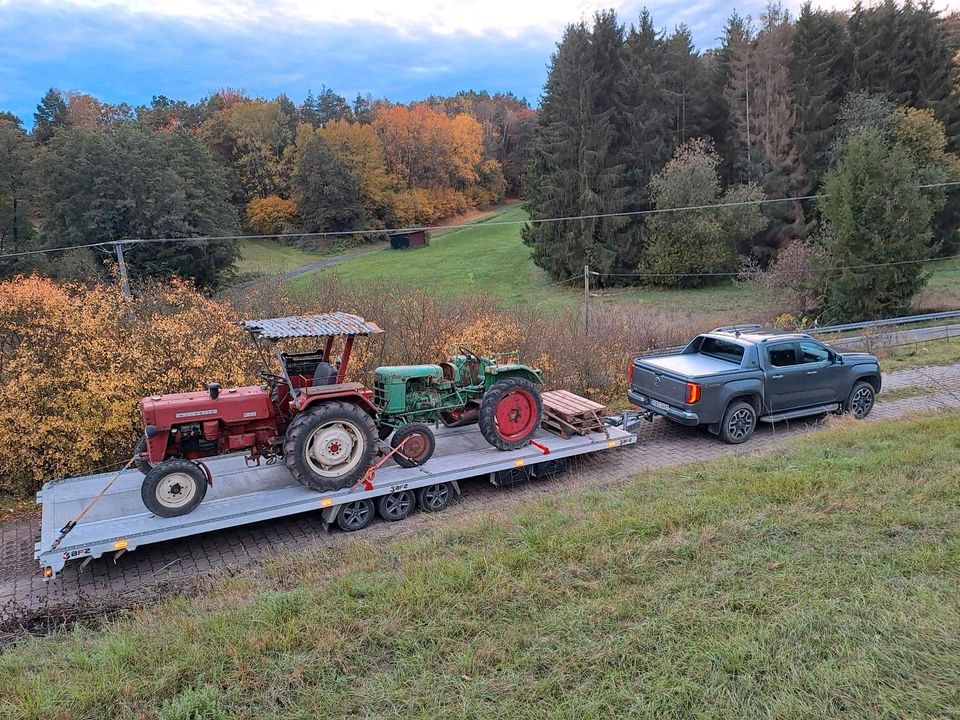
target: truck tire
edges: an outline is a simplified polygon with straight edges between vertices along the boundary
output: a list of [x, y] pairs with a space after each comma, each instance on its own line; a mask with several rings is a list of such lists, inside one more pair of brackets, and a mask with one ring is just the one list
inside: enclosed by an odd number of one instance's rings
[[863, 419], [870, 413], [875, 403], [875, 389], [871, 383], [864, 381], [857, 381], [854, 385], [845, 405], [845, 409], [858, 419]]
[[330, 491], [348, 488], [360, 480], [372, 462], [377, 449], [377, 429], [372, 418], [365, 410], [348, 402], [332, 401], [316, 405], [297, 415], [287, 428], [283, 445], [285, 464], [295, 479], [306, 487], [320, 491]]
[[753, 405], [745, 401], [734, 401], [727, 406], [720, 424], [719, 437], [727, 444], [740, 444], [747, 440], [754, 432], [757, 422], [757, 415]]
[[170, 459], [158, 464], [147, 473], [142, 484], [141, 491], [142, 501], [149, 511], [157, 516], [167, 518], [182, 516], [192, 512], [202, 501], [206, 493], [208, 484], [206, 475], [200, 467], [191, 461], [182, 459]]
[[421, 466], [427, 462], [435, 451], [435, 436], [428, 426], [422, 423], [411, 423], [401, 427], [394, 433], [390, 443], [392, 449], [396, 449], [402, 442], [407, 441], [403, 448], [392, 456], [398, 465], [405, 468], [412, 468]]
[[531, 381], [521, 378], [505, 378], [494, 383], [481, 399], [478, 420], [480, 431], [488, 443], [501, 450], [507, 451], [516, 449], [527, 445], [539, 428], [542, 417], [542, 401], [539, 390]]
[[135, 463], [136, 468], [146, 476], [154, 467], [143, 455], [147, 452], [147, 444], [145, 436], [141, 436], [135, 447], [134, 454], [136, 458]]

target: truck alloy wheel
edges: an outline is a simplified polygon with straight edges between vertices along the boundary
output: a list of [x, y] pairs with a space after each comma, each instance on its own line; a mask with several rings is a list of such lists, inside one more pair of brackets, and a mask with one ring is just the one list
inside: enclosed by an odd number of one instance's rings
[[207, 488], [207, 478], [202, 469], [191, 461], [180, 459], [172, 459], [160, 463], [146, 474], [141, 489], [141, 495], [144, 505], [155, 515], [166, 518], [184, 515], [194, 510], [204, 498]]
[[747, 440], [754, 432], [756, 425], [757, 417], [755, 409], [750, 403], [743, 401], [735, 401], [728, 406], [722, 419], [719, 434], [721, 439], [728, 444], [739, 444]]
[[875, 392], [873, 387], [870, 383], [863, 381], [855, 383], [848, 400], [847, 406], [850, 412], [858, 419], [864, 419], [871, 411], [875, 401]]
[[315, 490], [328, 491], [350, 487], [358, 481], [371, 463], [376, 450], [377, 431], [372, 418], [362, 409], [350, 403], [335, 401], [318, 405], [297, 415], [287, 429], [284, 442], [284, 459], [287, 467], [298, 482]]
[[393, 458], [401, 467], [410, 468], [421, 466], [429, 460], [435, 449], [435, 438], [433, 433], [427, 425], [420, 423], [411, 423], [403, 426], [394, 433], [390, 443], [392, 448], [397, 449], [403, 442], [403, 447], [394, 454]]
[[539, 428], [542, 417], [542, 401], [537, 387], [529, 381], [521, 378], [508, 378], [496, 382], [484, 395], [480, 403], [479, 422], [480, 430], [487, 442], [501, 450], [514, 450], [527, 444]]

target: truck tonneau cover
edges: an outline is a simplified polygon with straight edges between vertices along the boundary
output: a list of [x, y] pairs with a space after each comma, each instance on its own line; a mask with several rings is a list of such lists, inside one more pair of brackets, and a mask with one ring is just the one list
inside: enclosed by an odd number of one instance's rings
[[659, 369], [674, 374], [690, 377], [696, 377], [730, 371], [739, 369], [739, 365], [734, 363], [700, 354], [689, 353], [656, 357], [648, 357], [638, 360], [641, 364]]

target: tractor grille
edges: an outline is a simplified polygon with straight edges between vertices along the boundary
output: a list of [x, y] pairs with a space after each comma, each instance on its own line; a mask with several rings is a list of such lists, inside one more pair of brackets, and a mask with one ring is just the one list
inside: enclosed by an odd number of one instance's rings
[[382, 410], [386, 408], [388, 403], [386, 388], [384, 382], [378, 378], [374, 383], [374, 394], [373, 401], [375, 405]]

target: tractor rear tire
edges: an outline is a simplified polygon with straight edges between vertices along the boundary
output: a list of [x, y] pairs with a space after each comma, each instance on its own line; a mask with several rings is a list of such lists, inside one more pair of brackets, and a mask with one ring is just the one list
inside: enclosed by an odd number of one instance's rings
[[203, 469], [191, 461], [182, 459], [170, 459], [158, 464], [147, 473], [142, 484], [141, 491], [142, 501], [149, 511], [157, 516], [167, 518], [182, 516], [192, 512], [202, 501], [207, 491], [208, 481]]
[[319, 404], [297, 415], [287, 428], [283, 445], [285, 464], [295, 479], [306, 487], [323, 492], [338, 490], [350, 487], [358, 482], [371, 464], [377, 451], [377, 429], [372, 417], [363, 409], [349, 402], [332, 401]]
[[542, 400], [538, 389], [531, 381], [521, 378], [505, 378], [494, 383], [481, 399], [478, 422], [482, 434], [489, 444], [501, 450], [508, 451], [517, 449], [528, 444], [539, 428], [542, 420]]
[[424, 465], [433, 455], [436, 445], [434, 434], [428, 426], [422, 423], [410, 423], [399, 428], [393, 435], [391, 442], [391, 448], [395, 449], [408, 438], [411, 438], [403, 448], [399, 450], [392, 456], [398, 465], [405, 468], [412, 468]]
[[147, 453], [147, 442], [145, 436], [141, 436], [135, 447], [134, 454], [136, 458], [135, 463], [136, 468], [146, 476], [154, 467], [143, 455]]

